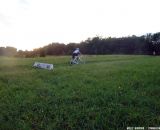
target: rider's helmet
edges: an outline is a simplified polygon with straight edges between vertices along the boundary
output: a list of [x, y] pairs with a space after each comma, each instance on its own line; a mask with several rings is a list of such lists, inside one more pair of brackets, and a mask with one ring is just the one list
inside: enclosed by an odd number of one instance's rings
[[76, 48], [76, 50], [79, 50], [79, 48]]

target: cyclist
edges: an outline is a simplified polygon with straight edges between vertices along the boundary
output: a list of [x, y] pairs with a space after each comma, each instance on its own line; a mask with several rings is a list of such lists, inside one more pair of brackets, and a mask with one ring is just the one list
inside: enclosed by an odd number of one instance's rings
[[79, 60], [79, 56], [81, 53], [79, 48], [77, 48], [73, 51], [72, 55], [72, 59], [73, 63], [78, 63], [77, 60]]

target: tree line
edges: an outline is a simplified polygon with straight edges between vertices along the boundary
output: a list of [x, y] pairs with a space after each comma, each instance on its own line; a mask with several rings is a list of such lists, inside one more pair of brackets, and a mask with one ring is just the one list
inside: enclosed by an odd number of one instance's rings
[[0, 47], [0, 56], [15, 56], [17, 53], [17, 49], [16, 48], [7, 46], [8, 47]]
[[67, 44], [61, 43], [52, 43], [40, 48], [37, 48], [32, 51], [23, 51], [21, 50], [17, 51], [17, 49], [13, 47], [0, 47], [0, 56], [7, 56], [26, 57], [44, 57], [47, 55], [71, 55], [74, 49], [76, 48], [80, 48], [80, 50], [82, 53], [83, 54], [89, 54], [87, 55], [93, 54], [97, 55], [104, 54], [134, 54], [153, 55], [160, 55], [160, 32], [153, 34], [150, 33], [142, 36], [134, 36], [136, 35], [126, 37], [116, 38], [109, 37], [107, 38], [103, 38], [98, 36], [91, 38], [86, 39], [86, 40], [79, 43], [70, 43], [66, 45]]

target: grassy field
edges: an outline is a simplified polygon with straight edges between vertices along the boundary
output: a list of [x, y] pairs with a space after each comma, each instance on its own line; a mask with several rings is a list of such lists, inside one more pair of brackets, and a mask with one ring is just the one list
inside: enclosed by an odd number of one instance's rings
[[[80, 130], [125, 130], [127, 127], [140, 126], [146, 127], [151, 126], [160, 126], [160, 57], [142, 56], [107, 55], [105, 56], [84, 56], [86, 64], [82, 64], [71, 66], [68, 63], [70, 57], [66, 56], [56, 57], [34, 58], [14, 58], [0, 57], [0, 130]], [[54, 64], [54, 71], [50, 71], [46, 70], [33, 68], [32, 66], [35, 61], [45, 62]]]

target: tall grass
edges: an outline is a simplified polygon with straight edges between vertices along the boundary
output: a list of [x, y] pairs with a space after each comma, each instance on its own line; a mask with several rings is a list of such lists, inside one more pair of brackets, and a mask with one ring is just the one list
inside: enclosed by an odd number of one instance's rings
[[[141, 126], [145, 127], [152, 126], [159, 126], [160, 120], [160, 68], [160, 57], [142, 56], [107, 55], [107, 56], [102, 55], [100, 56], [87, 56], [83, 57], [87, 63], [71, 66], [69, 64], [70, 57], [66, 56], [39, 58], [14, 58], [0, 57], [0, 130], [62, 130], [60, 129], [73, 130], [123, 130], [130, 126]], [[51, 71], [33, 68], [32, 66], [35, 61], [45, 62], [54, 64], [55, 69]]]

